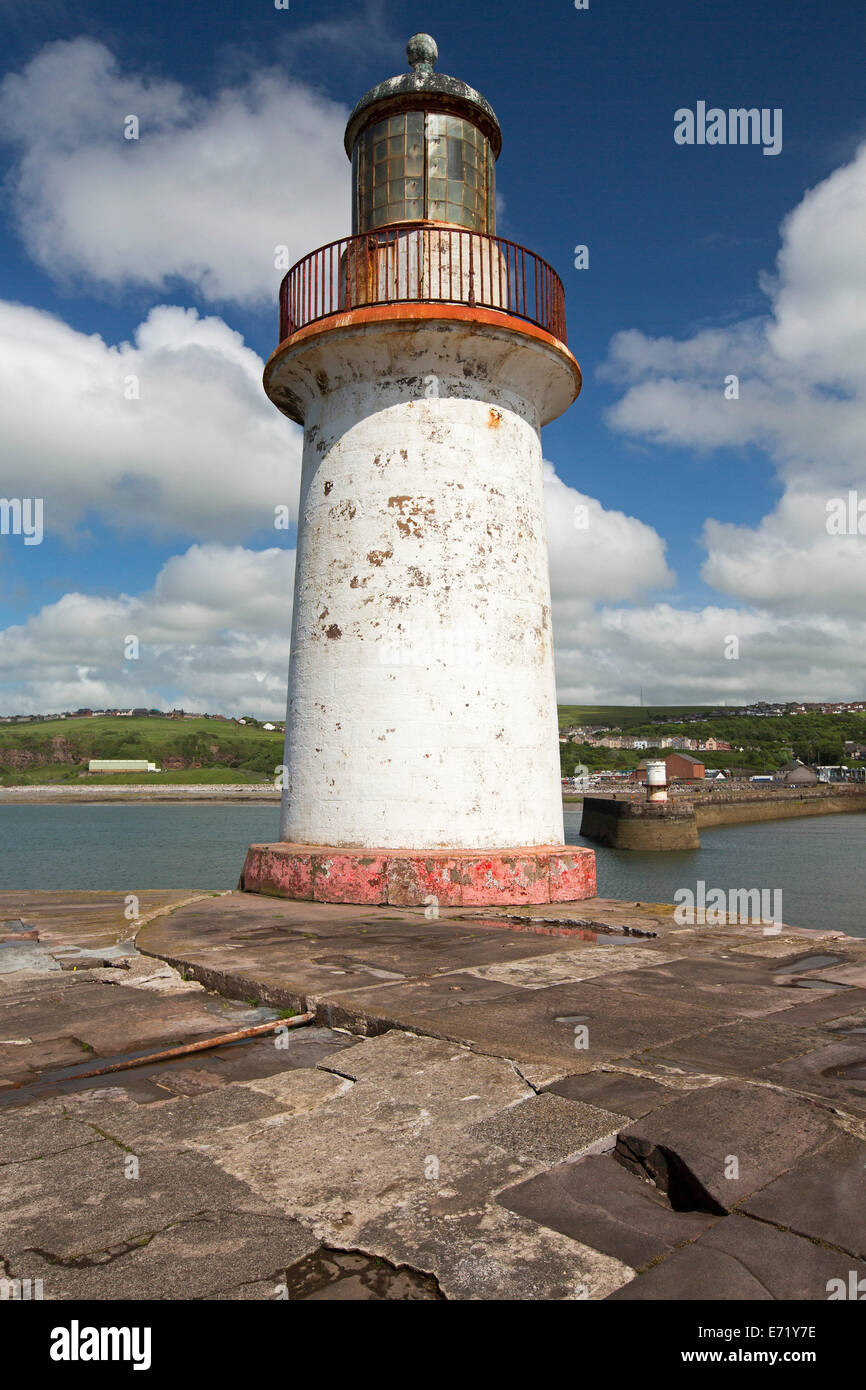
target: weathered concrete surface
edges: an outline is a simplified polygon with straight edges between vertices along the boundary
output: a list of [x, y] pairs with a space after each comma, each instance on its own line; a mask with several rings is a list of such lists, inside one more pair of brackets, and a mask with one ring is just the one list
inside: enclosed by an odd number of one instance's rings
[[[37, 955], [0, 978], [0, 1268], [9, 1278], [43, 1278], [46, 1298], [399, 1299], [828, 1298], [829, 1281], [863, 1273], [864, 1098], [862, 1094], [865, 943], [829, 933], [816, 950], [815, 937], [789, 928], [769, 937], [758, 927], [681, 928], [665, 906], [588, 901], [574, 907], [443, 913], [292, 902], [238, 893], [214, 897], [141, 895], [142, 924], [134, 943], [117, 894], [0, 895], [2, 921], [22, 924]], [[274, 1015], [267, 1005], [312, 1008], [318, 1025], [253, 1042], [101, 1077], [76, 1079], [75, 1072], [116, 1054], [217, 1033]], [[201, 980], [235, 997], [209, 994]]]
[[830, 1115], [798, 1097], [766, 1089], [760, 1092], [747, 1084], [732, 1082], [696, 1089], [623, 1128], [617, 1139], [617, 1156], [632, 1172], [649, 1177], [678, 1207], [722, 1213], [731, 1210], [806, 1155], [821, 1152], [838, 1134]]
[[866, 1266], [851, 1260], [850, 1256], [803, 1239], [775, 1227], [734, 1215], [725, 1218], [691, 1244], [682, 1247], [613, 1295], [614, 1300], [748, 1301], [828, 1299], [836, 1281], [842, 1280], [847, 1287], [852, 1272], [858, 1281], [866, 1275]]
[[532, 848], [503, 849], [483, 854], [453, 850], [420, 854], [416, 851], [379, 849], [349, 850], [326, 846], [297, 845], [278, 843], [249, 846], [239, 885], [245, 891], [297, 900], [361, 905], [420, 906], [434, 902], [438, 907], [563, 903], [597, 896], [595, 852], [584, 848], [551, 845]]
[[637, 1268], [642, 1268], [694, 1239], [715, 1222], [707, 1213], [674, 1210], [659, 1189], [629, 1172], [611, 1156], [589, 1156], [575, 1162], [559, 1164], [541, 1175], [506, 1190], [499, 1199], [506, 1208], [558, 1231]]

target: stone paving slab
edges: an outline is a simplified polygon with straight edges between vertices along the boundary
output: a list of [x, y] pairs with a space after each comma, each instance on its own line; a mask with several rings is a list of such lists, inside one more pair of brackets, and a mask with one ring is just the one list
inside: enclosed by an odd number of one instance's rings
[[616, 1133], [628, 1117], [583, 1102], [566, 1100], [559, 1096], [548, 1093], [535, 1096], [473, 1127], [469, 1136], [494, 1144], [522, 1159], [539, 1160], [551, 1164], [601, 1145], [612, 1148]]
[[798, 989], [792, 1006], [785, 1011], [784, 1023], [795, 1026], [816, 1027], [847, 1017], [853, 1013], [866, 1009], [866, 991], [853, 988], [832, 991], [826, 994], [814, 993], [810, 990]]
[[546, 1089], [567, 1099], [592, 1103], [634, 1119], [638, 1118], [676, 1098], [678, 1092], [650, 1078], [615, 1071], [599, 1070], [567, 1076], [548, 1085]]
[[115, 1247], [90, 1263], [57, 1263], [32, 1250], [17, 1253], [9, 1262], [9, 1277], [42, 1279], [45, 1300], [203, 1299], [232, 1296], [246, 1280], [260, 1280], [263, 1272], [272, 1272], [272, 1277], [262, 1283], [264, 1297], [275, 1299], [285, 1267], [318, 1249], [318, 1243], [304, 1227], [279, 1215], [215, 1210], [183, 1219], [158, 1231], [130, 1249]]
[[633, 1269], [608, 1255], [493, 1204], [478, 1201], [460, 1213], [437, 1214], [434, 1204], [419, 1196], [398, 1211], [390, 1211], [360, 1225], [356, 1241], [364, 1249], [375, 1249], [393, 1262], [433, 1273], [445, 1297], [458, 1300], [519, 1301], [600, 1300], [629, 1280]]
[[858, 1279], [866, 1276], [866, 1267], [847, 1256], [766, 1224], [737, 1215], [726, 1217], [692, 1243], [680, 1249], [611, 1295], [613, 1301], [649, 1300], [714, 1301], [826, 1300], [833, 1288], [831, 1281], [843, 1279], [847, 1285], [852, 1270]]
[[559, 984], [574, 983], [619, 970], [628, 971], [671, 961], [676, 958], [652, 946], [635, 944], [603, 946], [586, 944], [542, 955], [521, 958], [508, 962], [476, 967], [466, 972], [484, 980], [502, 983], [524, 989], [537, 989]]
[[706, 1213], [674, 1211], [658, 1188], [632, 1174], [611, 1156], [590, 1156], [574, 1162], [558, 1164], [538, 1176], [499, 1194], [498, 1202], [506, 1208], [640, 1269], [697, 1237], [719, 1219]]
[[822, 1152], [808, 1156], [783, 1175], [746, 1200], [741, 1209], [747, 1213], [774, 1224], [785, 1225], [796, 1233], [839, 1248], [862, 1260], [866, 1260], [866, 1144], [862, 1139], [846, 1134], [840, 1136]]
[[790, 1060], [765, 1067], [759, 1072], [759, 1078], [805, 1095], [819, 1098], [853, 1115], [866, 1117], [866, 1038], [858, 1037], [848, 1038], [838, 1031], [830, 1045], [814, 1050]]
[[608, 985], [626, 993], [637, 990], [646, 995], [651, 994], [660, 1000], [701, 1002], [721, 1013], [742, 1018], [758, 1018], [772, 1012], [787, 1009], [801, 1000], [792, 984], [777, 985], [775, 975], [763, 962], [735, 961], [715, 956], [711, 958], [681, 960], [635, 972], [614, 973], [603, 977]]
[[656, 1060], [663, 1064], [671, 1064], [700, 1073], [743, 1078], [752, 1077], [766, 1066], [795, 1057], [813, 1050], [826, 1040], [817, 1029], [797, 1028], [786, 1023], [786, 1014], [774, 1013], [769, 1019], [729, 1022], [698, 1035], [649, 1049], [642, 1056], [643, 1061]]
[[[860, 1265], [839, 1238], [861, 1250], [857, 1212], [860, 1076], [866, 996], [855, 975], [866, 964], [866, 942], [786, 930], [776, 939], [741, 924], [705, 930], [675, 924], [670, 906], [592, 900], [492, 914], [357, 908], [188, 893], [141, 896], [143, 925], [129, 924], [117, 894], [0, 895], [3, 918], [37, 922], [38, 944], [55, 964], [127, 959], [128, 967], [14, 972], [0, 978], [0, 1067], [33, 1078], [47, 1062], [87, 1061], [81, 1042], [129, 1053], [148, 1035], [217, 1033], [274, 1015], [260, 1005], [313, 1007], [319, 1026], [292, 1031], [281, 1055], [270, 1038], [79, 1082], [61, 1064], [47, 1094], [30, 1083], [0, 1100], [0, 1250], [14, 1277], [45, 1277], [47, 1297], [204, 1297], [273, 1300], [282, 1281], [299, 1297], [537, 1299], [665, 1296], [716, 1296], [714, 1289], [763, 1289], [762, 1297], [827, 1298], [826, 1279]], [[818, 954], [817, 939], [845, 977], [807, 991], [785, 967]], [[816, 1237], [807, 1240], [805, 1209], [814, 1182], [839, 1200], [812, 1201]], [[739, 1188], [718, 1169], [733, 1154], [740, 1162]], [[743, 1215], [743, 1205], [764, 1200], [772, 1216]], [[515, 1191], [529, 1193], [520, 1212], [506, 1206]], [[130, 1157], [141, 1162], [139, 1179], [123, 1176]]]
[[[721, 1023], [730, 1016], [694, 1003], [666, 1001], [661, 1009], [656, 999], [631, 992], [624, 1007], [622, 993], [604, 977], [593, 981], [522, 992], [506, 999], [466, 1005], [458, 1010], [425, 1010], [418, 1013], [415, 1026], [421, 1030], [464, 1039], [481, 1051], [548, 1061], [554, 1059], [572, 1070], [588, 1070], [639, 1048], [673, 1040]], [[577, 1034], [574, 1029], [586, 1026], [586, 1033]]]
[[140, 1105], [131, 1100], [103, 1106], [100, 1113], [100, 1129], [119, 1144], [138, 1152], [145, 1146], [179, 1144], [186, 1140], [214, 1133], [242, 1122], [261, 1119], [279, 1112], [282, 1108], [278, 1099], [243, 1085], [234, 1085], [227, 1088], [220, 1086], [196, 1096], [178, 1097], [149, 1105]]
[[635, 1172], [652, 1178], [677, 1206], [721, 1212], [729, 1211], [803, 1158], [827, 1147], [838, 1132], [830, 1115], [800, 1097], [739, 1082], [726, 1082], [687, 1093], [621, 1130], [617, 1143], [617, 1156]]
[[91, 1127], [68, 1115], [60, 1104], [46, 1105], [34, 1111], [28, 1108], [15, 1109], [7, 1106], [0, 1115], [0, 1166], [36, 1159], [92, 1144], [102, 1137]]
[[150, 1237], [154, 1232], [207, 1211], [266, 1212], [268, 1203], [197, 1153], [162, 1151], [140, 1156], [139, 1177], [127, 1177], [129, 1152], [106, 1138], [85, 1147], [70, 1149], [36, 1160], [0, 1166], [0, 1225], [3, 1229], [4, 1257], [30, 1250], [43, 1252], [46, 1258], [70, 1262]]

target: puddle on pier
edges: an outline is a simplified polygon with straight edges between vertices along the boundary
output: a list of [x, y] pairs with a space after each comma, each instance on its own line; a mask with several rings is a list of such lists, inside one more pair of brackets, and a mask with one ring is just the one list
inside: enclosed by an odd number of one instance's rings
[[825, 992], [839, 991], [849, 988], [847, 985], [837, 982], [818, 979], [798, 979], [792, 982], [792, 987], [796, 988], [821, 990]]
[[826, 1077], [847, 1080], [866, 1080], [866, 1058], [861, 1058], [852, 1062], [828, 1068], [821, 1074]]
[[[617, 945], [642, 944], [643, 935], [629, 933], [606, 924], [562, 918], [531, 917], [503, 914], [498, 917], [461, 916], [452, 920], [471, 922], [476, 926], [501, 928], [519, 924], [529, 931], [549, 932], [553, 928], [560, 929], [561, 934], [567, 935], [568, 939], [582, 940], [601, 945]], [[655, 934], [647, 932], [647, 937]]]
[[288, 1068], [311, 1067], [328, 1054], [361, 1040], [325, 1028], [307, 1027], [288, 1034], [288, 1046], [277, 1048], [273, 1034], [244, 1039], [208, 1050], [145, 1064], [119, 1072], [98, 1076], [81, 1075], [98, 1067], [151, 1055], [156, 1049], [107, 1057], [93, 1055], [79, 1064], [59, 1069], [45, 1070], [33, 1081], [0, 1092], [0, 1106], [23, 1106], [45, 1098], [79, 1095], [81, 1099], [133, 1101], [145, 1105], [181, 1096], [192, 1096], [230, 1083], [260, 1079], [283, 1072]]
[[333, 1250], [322, 1247], [293, 1266], [288, 1272], [287, 1284], [288, 1298], [293, 1301], [331, 1300], [336, 1301], [399, 1301], [440, 1300], [444, 1298], [435, 1279], [431, 1276], [405, 1266], [397, 1267], [382, 1259], [362, 1252]]
[[779, 968], [775, 973], [780, 974], [798, 974], [831, 967], [845, 963], [845, 959], [839, 956], [829, 955], [813, 955], [799, 960], [791, 964]]

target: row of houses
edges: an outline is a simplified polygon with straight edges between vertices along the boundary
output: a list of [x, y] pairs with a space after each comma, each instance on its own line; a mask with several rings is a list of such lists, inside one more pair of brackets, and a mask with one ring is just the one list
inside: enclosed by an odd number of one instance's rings
[[663, 736], [653, 739], [634, 737], [626, 735], [610, 733], [601, 734], [584, 729], [573, 729], [566, 729], [560, 737], [560, 742], [577, 741], [593, 747], [641, 751], [652, 748], [697, 751], [733, 751], [730, 743], [711, 736], [703, 741], [690, 739], [685, 736]]
[[[808, 766], [795, 758], [775, 772], [750, 776], [750, 783], [790, 787], [814, 785], [821, 783], [866, 781], [866, 767], [853, 769], [845, 766]], [[703, 763], [680, 752], [671, 752], [664, 760], [668, 784], [703, 784], [716, 781], [725, 781], [731, 778], [730, 770], [707, 769]], [[595, 783], [606, 782], [627, 782], [645, 784], [647, 775], [647, 760], [642, 760], [635, 770], [592, 774], [589, 780]]]

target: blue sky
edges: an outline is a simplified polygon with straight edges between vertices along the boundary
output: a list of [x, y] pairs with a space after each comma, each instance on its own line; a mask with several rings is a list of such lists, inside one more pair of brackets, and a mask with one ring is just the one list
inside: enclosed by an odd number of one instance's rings
[[[862, 273], [851, 245], [862, 213], [864, 13], [848, 0], [735, 0], [714, 6], [691, 0], [595, 0], [579, 12], [569, 0], [522, 3], [306, 3], [141, 0], [136, 4], [0, 1], [5, 66], [0, 111], [5, 183], [0, 219], [0, 301], [51, 315], [75, 335], [32, 346], [47, 384], [63, 376], [65, 351], [82, 360], [58, 393], [34, 391], [30, 411], [64, 414], [35, 439], [8, 408], [4, 495], [45, 495], [45, 539], [38, 548], [0, 537], [0, 708], [92, 703], [184, 699], [233, 712], [256, 698], [268, 714], [280, 709], [290, 596], [282, 593], [267, 610], [257, 592], [275, 548], [292, 551], [294, 532], [273, 534], [266, 505], [250, 505], [245, 403], [257, 414], [257, 457], [299, 447], [290, 426], [250, 396], [256, 365], [232, 334], [261, 359], [275, 346], [277, 273], [249, 267], [269, 255], [280, 214], [293, 259], [349, 229], [349, 165], [339, 145], [340, 124], [359, 95], [405, 67], [405, 39], [419, 28], [437, 37], [441, 69], [471, 82], [491, 101], [503, 127], [500, 234], [525, 244], [556, 266], [566, 285], [570, 345], [584, 368], [584, 394], [573, 409], [544, 433], [545, 454], [559, 477], [548, 504], [568, 508], [573, 492], [600, 503], [591, 556], [563, 555], [569, 537], [553, 518], [551, 540], [560, 695], [625, 701], [640, 682], [654, 700], [859, 696], [865, 684], [852, 644], [865, 590], [862, 538], [830, 548], [821, 521], [823, 500], [862, 483], [863, 378], [847, 362], [864, 344]], [[201, 437], [195, 410], [209, 411], [204, 386], [178, 428], [179, 403], [141, 417], [146, 459], [113, 409], [102, 417], [87, 375], [117, 369], [111, 347], [130, 342], [154, 310], [155, 353], [182, 353], [178, 392], [202, 354], [215, 353], [234, 411], [222, 422], [226, 453], [212, 464], [213, 507], [200, 520], [193, 495], [210, 477], [203, 457], [183, 499], [173, 491]], [[783, 109], [783, 151], [770, 158], [758, 147], [675, 145], [674, 112], [702, 100], [710, 106]], [[152, 665], [131, 670], [101, 646], [100, 627], [149, 626]], [[728, 633], [739, 632], [745, 649], [735, 668], [712, 657]], [[234, 566], [245, 576], [218, 596], [204, 595], [209, 576]], [[728, 369], [740, 376], [744, 401], [717, 408]], [[142, 107], [142, 140], [117, 138], [124, 114]], [[249, 686], [250, 644], [236, 638], [244, 630], [269, 676]], [[38, 320], [9, 316], [7, 349], [14, 358], [16, 337]], [[836, 304], [844, 306], [839, 335], [821, 333]], [[302, 111], [320, 131], [321, 151], [303, 135]], [[589, 270], [572, 267], [575, 244], [589, 246]], [[224, 137], [233, 152], [224, 169], [213, 144]], [[216, 319], [213, 341], [199, 342], [201, 320]], [[90, 334], [102, 338], [103, 358], [90, 364]], [[110, 487], [100, 482], [100, 458], [114, 471]], [[653, 632], [667, 654], [653, 663]], [[297, 482], [286, 464], [285, 501]]]

